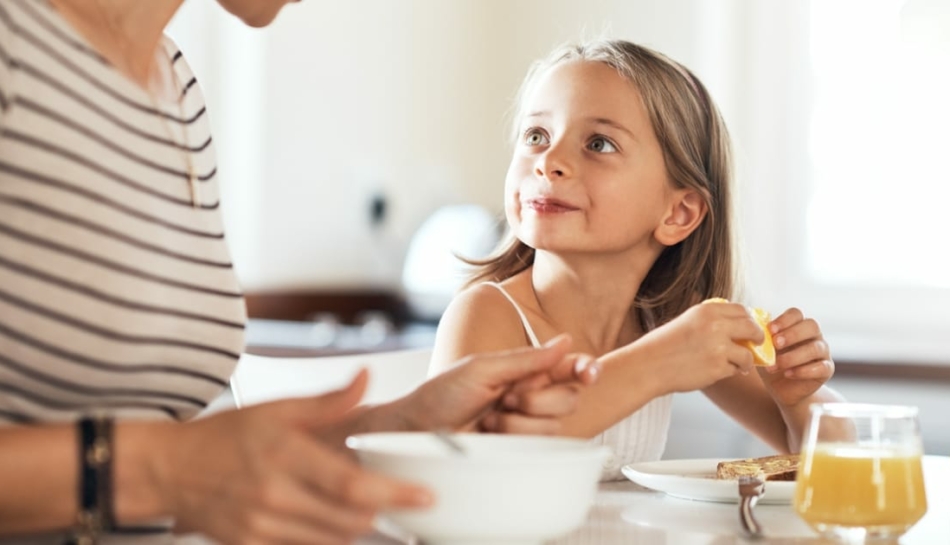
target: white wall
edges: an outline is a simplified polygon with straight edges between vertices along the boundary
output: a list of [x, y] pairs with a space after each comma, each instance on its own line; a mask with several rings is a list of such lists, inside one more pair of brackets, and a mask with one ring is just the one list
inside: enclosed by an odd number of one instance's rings
[[[671, 425], [663, 459], [695, 458], [699, 457], [738, 458], [762, 456], [774, 453], [773, 449], [751, 434], [720, 410], [699, 391], [674, 395]], [[835, 376], [829, 383], [851, 402], [906, 405], [911, 404], [919, 407], [919, 419], [925, 454], [950, 455], [950, 421], [946, 419], [947, 402], [945, 385], [922, 380], [900, 379], [881, 380], [877, 378], [853, 376]]]
[[[172, 30], [191, 59], [207, 93], [219, 151], [227, 226], [238, 272], [246, 289], [379, 287], [398, 288], [407, 241], [426, 217], [444, 204], [475, 203], [500, 214], [508, 152], [506, 114], [529, 63], [564, 41], [601, 34], [628, 39], [659, 49], [693, 69], [709, 88], [721, 108], [733, 138], [738, 176], [737, 196], [749, 301], [776, 313], [795, 304], [820, 320], [837, 356], [871, 360], [945, 363], [950, 345], [947, 315], [949, 306], [929, 297], [910, 299], [907, 291], [861, 290], [844, 304], [828, 302], [847, 290], [803, 285], [809, 189], [815, 178], [809, 130], [812, 111], [810, 19], [823, 0], [313, 0], [288, 6], [272, 27], [262, 30], [247, 29], [208, 0], [191, 0]], [[881, 212], [856, 197], [842, 209], [842, 222], [854, 208], [877, 214], [898, 241], [916, 237], [915, 222]], [[377, 193], [388, 199], [388, 218], [381, 226], [370, 224], [369, 201]], [[880, 106], [898, 116], [907, 110], [896, 102]], [[867, 234], [864, 246], [889, 251]], [[851, 176], [855, 195], [861, 197], [860, 176]], [[939, 301], [950, 301], [950, 289], [942, 290]], [[852, 0], [854, 10], [873, 5]], [[848, 42], [849, 28], [841, 28], [842, 41]]]
[[[738, 1], [671, 0], [663, 3], [646, 0], [349, 0], [316, 0], [289, 6], [268, 30], [246, 29], [211, 3], [191, 0], [174, 23], [171, 31], [191, 60], [207, 94], [218, 143], [228, 225], [236, 265], [246, 289], [306, 287], [397, 286], [406, 245], [417, 226], [440, 205], [467, 201], [501, 212], [503, 180], [508, 161], [507, 116], [512, 99], [530, 62], [564, 41], [601, 34], [626, 38], [657, 48], [691, 66], [712, 88], [728, 115], [732, 108], [728, 91], [733, 83], [735, 32], [728, 31], [741, 11]], [[379, 192], [390, 202], [388, 221], [376, 228], [369, 222], [369, 199]]]

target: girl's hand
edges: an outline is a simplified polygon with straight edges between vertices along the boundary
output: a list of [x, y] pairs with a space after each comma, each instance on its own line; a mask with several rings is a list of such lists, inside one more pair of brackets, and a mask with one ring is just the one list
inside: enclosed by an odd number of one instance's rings
[[[560, 335], [540, 348], [523, 348], [501, 352], [473, 354], [451, 369], [430, 379], [411, 394], [399, 401], [402, 413], [419, 429], [433, 429], [444, 428], [465, 431], [480, 429], [487, 431], [529, 434], [555, 434], [560, 428], [559, 418], [571, 413], [575, 409], [579, 386], [595, 381], [599, 367], [592, 357], [568, 353], [572, 342], [567, 335]], [[505, 403], [518, 406], [516, 411], [497, 410]]]
[[668, 392], [682, 392], [703, 389], [721, 380], [740, 373], [748, 374], [754, 367], [753, 356], [749, 349], [739, 343], [743, 341], [763, 342], [764, 334], [743, 305], [734, 303], [696, 304], [674, 319], [648, 333], [634, 344], [643, 343], [644, 353], [661, 383], [659, 391]]
[[164, 463], [158, 466], [158, 489], [164, 492], [164, 503], [176, 519], [176, 531], [199, 531], [222, 543], [241, 544], [287, 543], [346, 543], [371, 530], [375, 512], [388, 508], [417, 508], [431, 505], [432, 499], [426, 490], [363, 470], [352, 458], [317, 439], [323, 429], [339, 420], [361, 397], [367, 382], [365, 370], [345, 389], [322, 396], [280, 401], [214, 415], [183, 425], [169, 425], [161, 449]]
[[764, 334], [744, 306], [736, 303], [721, 303], [713, 305], [696, 304], [675, 318], [643, 336], [637, 343], [648, 349], [649, 359], [653, 363], [657, 378], [663, 382], [658, 390], [665, 392], [687, 392], [705, 388], [723, 379], [739, 374], [747, 374], [753, 369], [753, 357], [749, 349], [739, 343], [743, 341], [763, 342]]
[[578, 403], [580, 388], [595, 381], [600, 371], [600, 364], [592, 355], [573, 353], [567, 355], [549, 371], [526, 378], [515, 383], [496, 405], [495, 409], [488, 413], [477, 425], [483, 431], [501, 433], [521, 433], [554, 434], [559, 433], [561, 428], [560, 418], [568, 416], [576, 411]]
[[796, 308], [791, 308], [772, 321], [769, 326], [776, 349], [776, 365], [768, 367], [760, 368], [760, 376], [774, 399], [780, 406], [791, 407], [803, 401], [813, 394], [829, 380], [834, 372], [834, 364], [831, 358], [829, 348], [822, 335], [818, 323], [813, 319], [804, 317], [802, 312]]

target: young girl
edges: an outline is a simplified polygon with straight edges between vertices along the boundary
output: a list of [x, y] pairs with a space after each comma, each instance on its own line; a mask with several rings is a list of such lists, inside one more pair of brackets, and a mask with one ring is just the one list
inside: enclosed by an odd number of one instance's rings
[[744, 306], [735, 303], [698, 305], [704, 298], [735, 296], [731, 218], [730, 148], [727, 130], [705, 87], [688, 69], [658, 53], [625, 41], [599, 41], [560, 49], [533, 67], [522, 86], [516, 116], [516, 145], [506, 179], [505, 202], [510, 236], [495, 256], [481, 262], [469, 286], [455, 298], [443, 316], [437, 335], [431, 370], [439, 373], [468, 353], [540, 344], [564, 331], [572, 334], [575, 349], [597, 355], [603, 366], [599, 382], [581, 394], [578, 410], [561, 422], [561, 434], [588, 437], [613, 448], [615, 454], [603, 477], [616, 479], [623, 464], [660, 459], [666, 440], [672, 393], [700, 389], [724, 411], [780, 452], [797, 451], [811, 403], [841, 399], [824, 385], [835, 368], [817, 323], [795, 309], [786, 310], [769, 324], [778, 353], [775, 366], [754, 369], [752, 353], [740, 342], [762, 343], [764, 335]]

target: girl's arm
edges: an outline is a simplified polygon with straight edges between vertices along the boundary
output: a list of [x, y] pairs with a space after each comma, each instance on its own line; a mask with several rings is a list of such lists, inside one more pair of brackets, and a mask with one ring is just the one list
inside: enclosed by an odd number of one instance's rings
[[[669, 392], [698, 389], [752, 367], [752, 355], [748, 350], [735, 343], [731, 339], [761, 339], [761, 332], [741, 305], [697, 305], [672, 322], [656, 329], [635, 342], [598, 358], [601, 365], [600, 376], [596, 383], [581, 390], [576, 411], [561, 419], [561, 434], [582, 437], [594, 437], [654, 399]], [[458, 294], [444, 314], [437, 335], [430, 372], [440, 372], [465, 355], [486, 350], [502, 350], [529, 345], [518, 314], [498, 290], [489, 286], [478, 286]]]
[[809, 406], [814, 403], [844, 401], [843, 397], [825, 384], [834, 373], [834, 364], [827, 344], [823, 339], [819, 326], [814, 320], [805, 318], [800, 310], [791, 308], [771, 322], [770, 327], [777, 350], [776, 364], [768, 368], [757, 368], [758, 373], [722, 381], [705, 389], [706, 395], [724, 411], [779, 452], [798, 452], [809, 417]]
[[703, 390], [707, 397], [717, 405], [720, 409], [777, 451], [783, 453], [798, 452], [809, 416], [809, 404], [814, 403], [843, 401], [844, 399], [839, 393], [827, 386], [823, 386], [807, 398], [792, 406], [780, 407], [772, 397], [757, 374], [750, 374], [746, 376], [737, 376], [717, 383]]

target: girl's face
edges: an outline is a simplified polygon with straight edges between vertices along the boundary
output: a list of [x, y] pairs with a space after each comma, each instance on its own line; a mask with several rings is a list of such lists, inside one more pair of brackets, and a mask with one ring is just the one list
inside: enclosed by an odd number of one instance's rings
[[271, 23], [276, 17], [282, 7], [288, 3], [300, 1], [301, 0], [218, 0], [219, 4], [232, 14], [239, 18], [246, 24], [253, 27], [262, 27]]
[[653, 235], [670, 206], [674, 193], [666, 170], [662, 151], [636, 87], [603, 62], [570, 61], [558, 64], [541, 75], [525, 102], [514, 153], [506, 178], [506, 212], [509, 223], [520, 240], [536, 249], [559, 253], [628, 253], [657, 256], [663, 248]]

